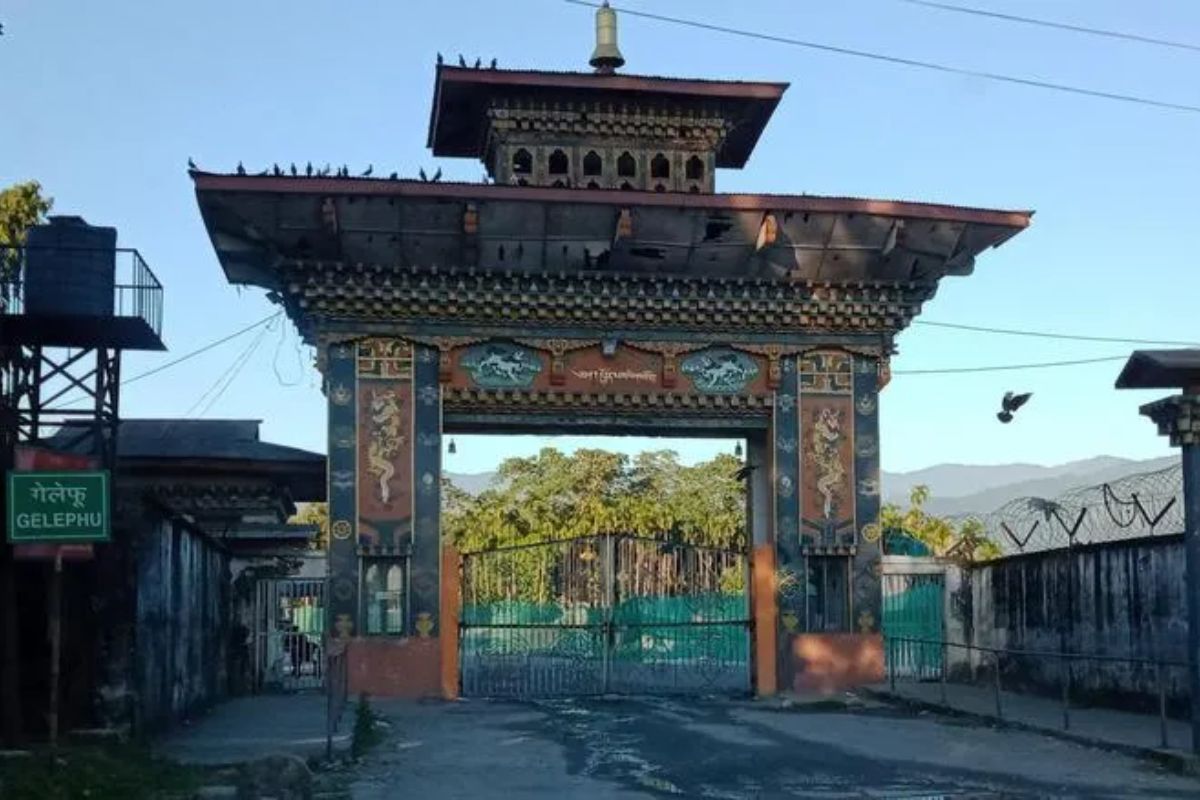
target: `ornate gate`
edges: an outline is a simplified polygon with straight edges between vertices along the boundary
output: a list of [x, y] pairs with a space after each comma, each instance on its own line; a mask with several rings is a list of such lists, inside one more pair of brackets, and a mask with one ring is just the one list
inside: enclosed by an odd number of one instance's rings
[[614, 693], [744, 693], [750, 691], [750, 625], [748, 560], [745, 553], [626, 535], [578, 538], [469, 553], [462, 557], [462, 606], [460, 618], [460, 674], [464, 696], [530, 697]]
[[260, 690], [280, 690], [289, 691], [321, 688], [324, 684], [323, 666], [324, 662], [323, 645], [326, 612], [324, 579], [271, 578], [258, 581], [255, 601], [254, 662], [256, 688]]

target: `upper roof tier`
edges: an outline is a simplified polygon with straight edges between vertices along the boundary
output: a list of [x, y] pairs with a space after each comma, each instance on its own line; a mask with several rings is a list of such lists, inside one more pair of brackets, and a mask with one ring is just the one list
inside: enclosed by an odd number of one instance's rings
[[489, 69], [438, 65], [427, 141], [435, 155], [480, 158], [495, 176], [494, 159], [498, 142], [518, 132], [548, 140], [583, 139], [598, 143], [607, 140], [675, 146], [680, 151], [713, 151], [717, 168], [740, 168], [745, 164], [788, 85], [779, 83], [684, 79], [620, 74]]

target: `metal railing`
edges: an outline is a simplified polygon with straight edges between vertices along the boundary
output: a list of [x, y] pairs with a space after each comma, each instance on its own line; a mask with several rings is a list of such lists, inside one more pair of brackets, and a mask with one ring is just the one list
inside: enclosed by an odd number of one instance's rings
[[114, 277], [112, 315], [117, 317], [136, 318], [143, 320], [156, 336], [161, 336], [163, 311], [163, 287], [137, 250], [130, 248], [117, 248], [113, 249], [52, 247], [0, 246], [0, 314], [25, 314], [26, 269], [29, 254], [33, 249], [91, 253], [114, 253], [115, 272]]
[[[1061, 709], [1061, 726], [1064, 731], [1071, 731], [1072, 687], [1078, 678], [1095, 676], [1079, 676], [1071, 667], [1077, 663], [1092, 664], [1105, 663], [1129, 665], [1135, 668], [1153, 669], [1159, 729], [1159, 747], [1169, 748], [1167, 671], [1173, 669], [1186, 669], [1189, 665], [1185, 661], [1011, 648], [998, 648], [932, 639], [885, 635], [887, 663], [887, 678], [891, 691], [895, 694], [897, 679], [914, 678], [923, 682], [939, 681], [940, 685], [940, 705], [948, 707], [947, 688], [951, 673], [950, 652], [957, 649], [967, 651], [967, 673], [971, 680], [954, 682], [980, 685], [979, 671], [991, 672], [986, 679], [991, 683], [996, 719], [1005, 719], [1003, 700], [1004, 660], [1024, 658], [1057, 664], [1059, 702]], [[972, 651], [984, 654], [978, 667], [971, 658]], [[1039, 683], [1027, 679], [1021, 684]], [[1015, 691], [1017, 687], [1010, 685], [1010, 691]]]
[[325, 649], [326, 659], [326, 698], [327, 702], [326, 737], [326, 759], [331, 760], [333, 756], [333, 740], [346, 706], [348, 695], [348, 651], [346, 642], [327, 636]]

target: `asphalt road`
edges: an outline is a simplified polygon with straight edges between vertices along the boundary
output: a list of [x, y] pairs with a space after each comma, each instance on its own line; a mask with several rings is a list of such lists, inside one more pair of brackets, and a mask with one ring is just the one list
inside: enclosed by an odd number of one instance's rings
[[1038, 735], [880, 707], [844, 710], [782, 709], [744, 701], [623, 699], [545, 701], [523, 704], [479, 701], [380, 705], [391, 727], [387, 739], [356, 769], [352, 795], [358, 800], [406, 797], [468, 798], [647, 798], [672, 796], [732, 800], [759, 798], [897, 798], [929, 800], [944, 798], [1195, 798], [1200, 796], [1200, 780], [1175, 775], [1128, 756], [1093, 749]]

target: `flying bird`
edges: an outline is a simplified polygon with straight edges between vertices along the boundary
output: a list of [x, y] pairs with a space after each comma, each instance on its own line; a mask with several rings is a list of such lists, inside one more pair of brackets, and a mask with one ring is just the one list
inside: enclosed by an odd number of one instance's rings
[[370, 177], [373, 172], [373, 165], [368, 165], [368, 167], [361, 173], [361, 177]]
[[420, 168], [418, 173], [421, 181], [428, 181], [428, 177], [423, 168]]
[[440, 167], [439, 167], [432, 176], [431, 181], [436, 182], [440, 180], [442, 176], [442, 171]]
[[1015, 394], [1011, 391], [1007, 391], [1002, 400], [1002, 409], [997, 415], [999, 421], [1006, 424], [1012, 421], [1014, 413], [1025, 404], [1028, 402], [1032, 395], [1032, 393]]
[[460, 53], [458, 56], [459, 67], [467, 67], [467, 63], [463, 55]]
[[246, 173], [245, 167], [240, 160], [237, 165], [236, 172], [239, 175], [245, 175]]
[[194, 161], [191, 157], [189, 157], [187, 163], [189, 170], [198, 170], [197, 166]]

